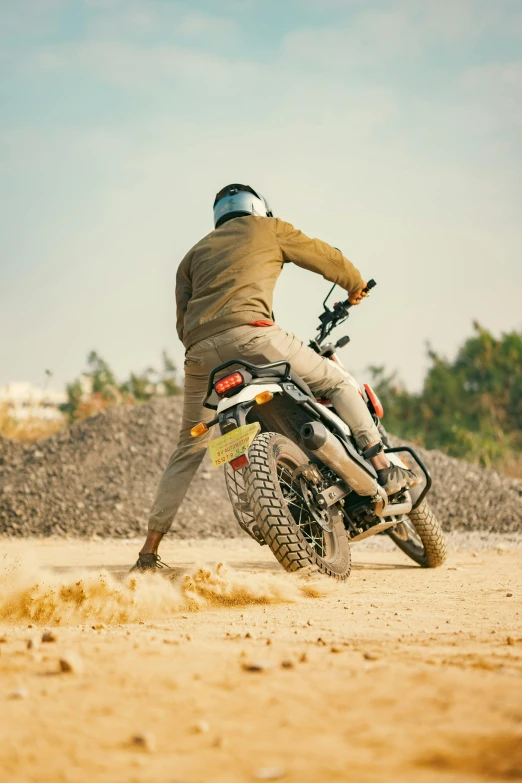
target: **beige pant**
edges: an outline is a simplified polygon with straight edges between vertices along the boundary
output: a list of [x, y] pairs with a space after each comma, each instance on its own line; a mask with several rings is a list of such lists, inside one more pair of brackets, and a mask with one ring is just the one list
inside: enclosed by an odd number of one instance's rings
[[317, 396], [330, 399], [338, 414], [349, 426], [359, 446], [364, 449], [380, 440], [380, 436], [372, 418], [354, 383], [331, 361], [320, 356], [292, 334], [284, 331], [275, 325], [270, 327], [255, 327], [246, 325], [234, 328], [201, 341], [190, 348], [185, 359], [184, 409], [178, 445], [172, 455], [160, 481], [152, 509], [149, 515], [149, 529], [165, 533], [169, 530], [173, 519], [203, 458], [211, 433], [195, 439], [190, 434], [190, 429], [203, 420], [209, 420], [214, 413], [201, 405], [206, 393], [209, 374], [214, 367], [231, 359], [240, 358], [259, 364], [286, 359], [291, 362], [292, 370], [300, 376]]

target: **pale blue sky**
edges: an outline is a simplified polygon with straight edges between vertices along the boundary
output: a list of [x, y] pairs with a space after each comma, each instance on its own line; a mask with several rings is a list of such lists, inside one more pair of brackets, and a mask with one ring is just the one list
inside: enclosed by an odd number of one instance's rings
[[[190, 246], [211, 229], [213, 194], [229, 181], [244, 181], [267, 194], [277, 215], [343, 249], [365, 275], [379, 280], [375, 295], [355, 311], [349, 328], [353, 341], [342, 353], [347, 364], [359, 374], [370, 363], [396, 368], [410, 385], [418, 385], [426, 366], [425, 342], [450, 355], [478, 320], [495, 331], [522, 328], [522, 2], [518, 0], [326, 0], [182, 2], [151, 0], [0, 0], [0, 207], [0, 384], [25, 380], [41, 383], [45, 367], [54, 370], [56, 387], [78, 374], [90, 349], [97, 349], [121, 375], [158, 361], [163, 346], [181, 363], [183, 352], [175, 334], [174, 280], [177, 265]], [[276, 313], [280, 324], [305, 338], [311, 337], [327, 283], [299, 269], [285, 269], [276, 293]]]

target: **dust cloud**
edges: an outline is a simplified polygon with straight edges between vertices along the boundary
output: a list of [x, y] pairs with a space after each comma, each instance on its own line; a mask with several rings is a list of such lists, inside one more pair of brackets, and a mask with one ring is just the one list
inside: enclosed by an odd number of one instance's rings
[[95, 621], [111, 624], [131, 623], [163, 619], [180, 612], [260, 604], [264, 605], [294, 602], [323, 596], [332, 591], [334, 585], [325, 578], [302, 579], [292, 575], [250, 572], [242, 573], [231, 571], [222, 563], [214, 567], [196, 566], [175, 581], [152, 574], [128, 574], [121, 581], [105, 570], [94, 572], [76, 570], [66, 575], [42, 569], [26, 560], [5, 558], [0, 567], [0, 621], [14, 623], [27, 621], [37, 624], [72, 625]]

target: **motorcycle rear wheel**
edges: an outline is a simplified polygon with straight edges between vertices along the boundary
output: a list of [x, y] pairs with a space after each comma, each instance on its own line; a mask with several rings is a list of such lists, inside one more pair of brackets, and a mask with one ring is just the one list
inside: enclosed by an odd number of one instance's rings
[[[295, 443], [279, 433], [264, 433], [256, 437], [248, 452], [250, 463], [244, 470], [245, 489], [254, 518], [265, 541], [286, 571], [294, 572], [305, 569], [309, 572], [320, 572], [339, 580], [347, 580], [351, 569], [351, 558], [350, 547], [341, 516], [337, 514], [335, 508], [325, 512], [314, 505], [312, 493], [303, 476], [294, 474], [297, 468], [310, 463], [306, 455]], [[319, 523], [318, 519], [326, 520], [327, 530]]]
[[425, 568], [435, 568], [443, 565], [447, 557], [446, 545], [443, 531], [438, 521], [426, 502], [424, 500], [418, 508], [410, 512], [406, 519], [387, 531], [388, 535], [401, 550], [419, 565]]

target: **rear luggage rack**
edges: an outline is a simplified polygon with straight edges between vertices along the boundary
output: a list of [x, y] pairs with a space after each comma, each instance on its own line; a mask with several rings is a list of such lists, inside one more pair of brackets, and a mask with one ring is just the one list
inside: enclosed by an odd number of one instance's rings
[[[232, 359], [214, 368], [210, 374], [207, 389], [207, 393], [203, 401], [203, 406], [216, 411], [218, 406], [212, 403], [208, 402], [214, 391], [214, 382], [216, 374], [234, 365], [238, 365], [248, 371], [252, 377], [256, 378], [263, 377], [276, 377], [281, 381], [286, 381], [290, 380], [291, 365], [289, 361], [283, 360], [263, 365], [256, 365], [241, 359]], [[279, 370], [280, 371], [271, 374], [269, 370]]]

